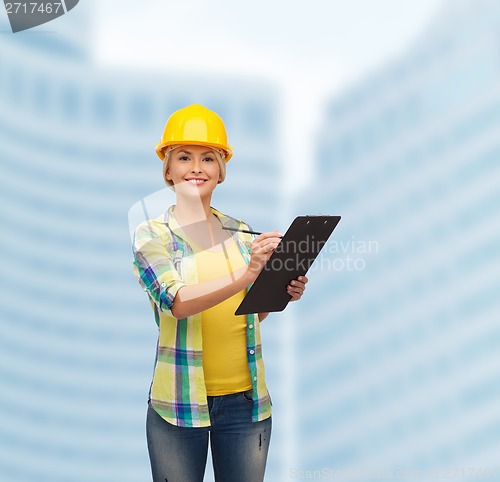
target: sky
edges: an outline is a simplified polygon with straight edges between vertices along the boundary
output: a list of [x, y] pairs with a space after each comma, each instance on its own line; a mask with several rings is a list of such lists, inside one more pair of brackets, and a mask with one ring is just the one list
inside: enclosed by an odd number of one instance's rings
[[96, 12], [94, 19], [97, 36], [97, 58], [109, 64], [144, 66], [190, 71], [238, 72], [274, 77], [293, 83], [294, 77], [307, 78], [316, 84], [337, 87], [356, 78], [403, 51], [423, 30], [443, 4], [443, 0], [315, 0], [308, 2], [278, 0], [272, 1], [254, 0], [249, 8], [238, 2], [226, 0], [186, 0], [179, 2], [160, 0], [143, 1], [138, 9], [135, 4], [116, 0], [94, 1]]
[[[402, 55], [422, 33], [443, 6], [444, 0], [314, 0], [307, 2], [292, 0], [254, 0], [251, 4], [226, 0], [187, 0], [173, 2], [169, 0], [151, 0], [138, 3], [119, 0], [93, 1], [94, 55], [96, 62], [109, 66], [126, 66], [197, 74], [212, 73], [238, 75], [275, 80], [283, 92], [283, 120], [281, 141], [284, 159], [307, 158], [310, 154], [312, 137], [321, 120], [321, 107], [328, 96], [335, 95], [394, 58]], [[288, 181], [292, 186], [304, 181], [303, 173], [294, 172]]]

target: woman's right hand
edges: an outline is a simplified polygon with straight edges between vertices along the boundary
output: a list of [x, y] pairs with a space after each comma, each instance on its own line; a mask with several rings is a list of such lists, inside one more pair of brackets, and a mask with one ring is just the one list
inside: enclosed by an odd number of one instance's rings
[[253, 240], [251, 248], [251, 258], [247, 270], [252, 278], [252, 283], [256, 279], [264, 267], [264, 266], [278, 245], [281, 240], [281, 236], [276, 230], [271, 232], [266, 232], [261, 234]]

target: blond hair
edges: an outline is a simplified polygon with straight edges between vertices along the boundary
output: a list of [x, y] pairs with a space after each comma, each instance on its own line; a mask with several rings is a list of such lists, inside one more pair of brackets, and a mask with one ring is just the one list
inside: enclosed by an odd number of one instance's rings
[[[225, 154], [221, 149], [213, 148], [208, 146], [214, 154], [219, 165], [220, 171], [220, 181], [217, 183], [221, 183], [225, 180], [226, 174], [226, 167]], [[164, 180], [168, 187], [173, 189], [174, 183], [166, 178], [167, 171], [169, 167], [171, 154], [175, 149], [183, 145], [175, 145], [173, 146], [169, 146], [165, 151], [165, 157], [163, 163], [163, 176]]]

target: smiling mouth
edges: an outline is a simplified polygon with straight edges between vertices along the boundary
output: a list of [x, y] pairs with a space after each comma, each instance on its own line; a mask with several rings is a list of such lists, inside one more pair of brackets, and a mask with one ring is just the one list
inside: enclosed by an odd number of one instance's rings
[[196, 178], [189, 178], [185, 180], [191, 184], [198, 185], [202, 184], [207, 181], [206, 179]]

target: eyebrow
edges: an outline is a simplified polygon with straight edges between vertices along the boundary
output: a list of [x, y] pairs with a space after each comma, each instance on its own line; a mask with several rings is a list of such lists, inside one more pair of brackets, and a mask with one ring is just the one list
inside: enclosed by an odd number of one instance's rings
[[[183, 152], [190, 155], [192, 154], [192, 152], [185, 150], [181, 150], [180, 152], [179, 150], [179, 155], [182, 151]], [[208, 151], [201, 153], [201, 155], [211, 154], [214, 152], [212, 151]]]

